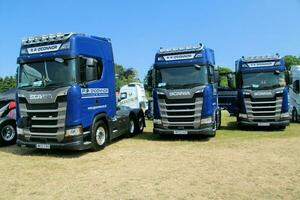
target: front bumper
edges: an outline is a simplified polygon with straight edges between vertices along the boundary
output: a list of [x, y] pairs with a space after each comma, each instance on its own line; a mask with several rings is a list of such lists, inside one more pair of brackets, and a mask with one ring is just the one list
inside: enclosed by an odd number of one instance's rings
[[20, 146], [24, 146], [33, 148], [37, 148], [37, 145], [42, 144], [50, 145], [50, 149], [56, 149], [75, 150], [83, 150], [91, 148], [91, 143], [86, 141], [84, 141], [84, 137], [82, 135], [73, 137], [67, 140], [63, 140], [62, 142], [56, 142], [44, 140], [34, 141], [28, 140], [24, 138], [26, 137], [20, 136], [18, 134], [17, 145]]
[[250, 126], [267, 127], [277, 127], [275, 126], [280, 127], [278, 126], [283, 127], [284, 127], [289, 125], [290, 121], [289, 119], [282, 119], [278, 121], [261, 122], [257, 122], [249, 121], [245, 119], [240, 119], [238, 123], [243, 126]]
[[[205, 127], [201, 127], [196, 129], [184, 129], [183, 131], [186, 131], [186, 134], [183, 135], [199, 135], [210, 136], [214, 136], [215, 133], [213, 129], [213, 124], [210, 125], [206, 125]], [[178, 135], [174, 133], [176, 132], [174, 131], [181, 131], [181, 130], [170, 129], [160, 128], [155, 127], [153, 128], [153, 132], [154, 134], [171, 135]]]

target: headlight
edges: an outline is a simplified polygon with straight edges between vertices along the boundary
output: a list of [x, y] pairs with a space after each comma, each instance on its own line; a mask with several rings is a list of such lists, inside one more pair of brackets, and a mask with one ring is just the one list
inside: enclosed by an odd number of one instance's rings
[[242, 118], [247, 118], [247, 114], [245, 114], [239, 113], [239, 117]]
[[289, 113], [287, 112], [285, 113], [281, 113], [281, 118], [288, 118], [289, 117]]
[[22, 129], [17, 127], [17, 134], [20, 135], [24, 135], [24, 130]]
[[74, 127], [76, 128], [67, 129], [66, 132], [65, 137], [77, 136], [82, 134], [83, 132], [82, 127]]
[[153, 122], [155, 124], [162, 124], [162, 120], [160, 119], [154, 119]]
[[201, 124], [208, 124], [212, 123], [212, 117], [207, 117], [209, 118], [205, 118], [201, 119]]

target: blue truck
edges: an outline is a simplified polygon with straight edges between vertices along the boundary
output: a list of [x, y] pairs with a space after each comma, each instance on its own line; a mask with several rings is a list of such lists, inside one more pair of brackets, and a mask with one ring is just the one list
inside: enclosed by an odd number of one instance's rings
[[127, 107], [118, 107], [116, 104], [114, 64], [112, 48], [110, 39], [82, 34], [74, 33], [57, 33], [30, 37], [23, 39], [17, 63], [19, 64], [17, 69], [18, 89], [16, 98], [17, 104], [16, 121], [17, 119], [17, 145], [45, 149], [53, 148], [78, 150], [89, 149], [96, 151], [102, 149], [111, 140], [121, 135], [125, 134], [130, 137], [137, 133], [142, 132], [145, 125], [143, 112], [139, 109], [130, 109]]
[[152, 76], [153, 88], [153, 112], [154, 117], [153, 121], [154, 125], [153, 132], [160, 135], [173, 134], [185, 135], [186, 134], [195, 134], [209, 136], [215, 136], [216, 130], [220, 127], [221, 119], [221, 113], [218, 106], [217, 90], [218, 74], [215, 65], [214, 51], [201, 44], [195, 46], [191, 46], [179, 48], [161, 48], [155, 56], [155, 62], [153, 66]]
[[283, 59], [277, 53], [276, 55], [266, 56], [243, 57], [236, 61], [236, 69], [237, 97], [237, 108], [238, 106], [237, 121], [240, 126], [263, 126], [268, 127], [270, 126], [282, 128], [284, 129], [289, 123], [288, 87], [289, 75]]

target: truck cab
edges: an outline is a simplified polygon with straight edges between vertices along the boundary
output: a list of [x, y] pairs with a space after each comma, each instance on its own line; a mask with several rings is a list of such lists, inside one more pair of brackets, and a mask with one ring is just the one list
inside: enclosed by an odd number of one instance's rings
[[214, 51], [201, 44], [197, 44], [196, 46], [192, 46], [179, 48], [161, 48], [155, 56], [155, 61], [152, 72], [153, 92], [153, 109], [154, 125], [153, 132], [161, 135], [170, 134], [194, 134], [210, 136], [214, 136], [220, 125], [220, 111], [218, 106], [217, 91], [217, 71], [215, 65]]
[[126, 107], [118, 108], [116, 105], [114, 64], [112, 47], [110, 39], [82, 34], [76, 33], [58, 33], [29, 37], [23, 39], [17, 63], [19, 64], [17, 71], [18, 82], [17, 103], [17, 145], [46, 149], [54, 148], [69, 149], [89, 149], [98, 150], [102, 148], [112, 139], [124, 134], [131, 136], [135, 133], [142, 131], [144, 126], [143, 113], [138, 109], [130, 109]]
[[148, 108], [148, 103], [145, 92], [144, 86], [140, 83], [131, 83], [126, 85], [125, 85], [120, 88], [120, 98], [119, 105], [127, 106], [133, 109], [137, 109], [138, 108], [144, 110], [142, 111], [146, 111]]
[[265, 56], [243, 57], [236, 61], [236, 67], [238, 99], [238, 110], [237, 121], [240, 126], [265, 126], [267, 127], [272, 126], [284, 128], [289, 124], [288, 88], [287, 84], [288, 80], [288, 73], [283, 59], [278, 54], [271, 56]]

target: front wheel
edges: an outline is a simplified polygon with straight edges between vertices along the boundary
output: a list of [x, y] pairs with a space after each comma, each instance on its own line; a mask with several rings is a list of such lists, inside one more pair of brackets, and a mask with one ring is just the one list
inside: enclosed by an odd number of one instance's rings
[[92, 139], [91, 137], [92, 145], [92, 149], [93, 151], [97, 151], [104, 148], [106, 145], [108, 141], [108, 130], [106, 124], [101, 120], [97, 122], [96, 122], [94, 127], [92, 131]]
[[2, 125], [1, 124], [0, 131], [0, 145], [10, 145], [15, 143], [17, 135], [15, 126], [13, 124], [7, 123]]

